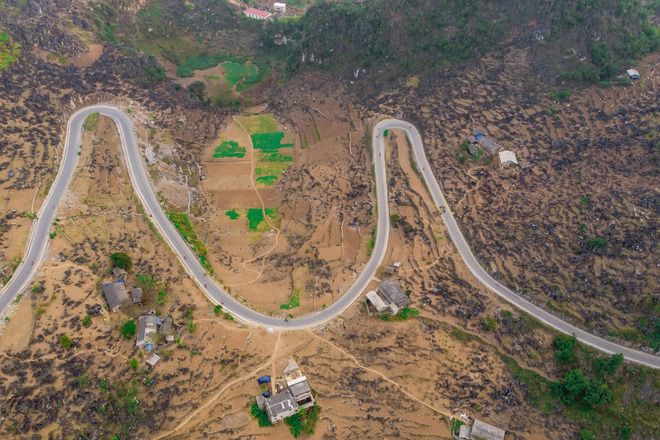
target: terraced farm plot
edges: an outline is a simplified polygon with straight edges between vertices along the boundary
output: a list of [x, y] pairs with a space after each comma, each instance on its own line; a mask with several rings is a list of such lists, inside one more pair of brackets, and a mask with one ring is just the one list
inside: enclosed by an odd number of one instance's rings
[[269, 114], [259, 115], [245, 116], [238, 118], [240, 123], [249, 134], [262, 133], [277, 132], [277, 123], [273, 116]]
[[232, 141], [223, 141], [219, 146], [215, 148], [213, 156], [215, 158], [226, 158], [230, 157], [237, 158], [242, 158], [245, 156], [246, 150], [245, 148], [240, 146], [238, 142]]
[[293, 156], [289, 154], [273, 153], [268, 153], [266, 154], [259, 154], [258, 161], [264, 163], [280, 163], [293, 162]]

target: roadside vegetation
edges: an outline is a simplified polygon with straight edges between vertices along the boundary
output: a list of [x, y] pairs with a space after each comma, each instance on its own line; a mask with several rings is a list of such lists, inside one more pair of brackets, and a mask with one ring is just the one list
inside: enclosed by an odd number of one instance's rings
[[280, 305], [280, 309], [287, 310], [300, 306], [300, 288], [295, 288], [292, 293], [291, 297], [288, 303]]
[[174, 225], [185, 240], [192, 245], [192, 250], [194, 251], [203, 267], [212, 272], [213, 270], [208, 260], [207, 254], [208, 252], [205, 244], [199, 239], [195, 230], [191, 223], [187, 213], [169, 211], [167, 214], [170, 220]]
[[83, 125], [84, 129], [91, 132], [95, 131], [98, 124], [100, 118], [100, 114], [97, 112], [98, 113], [93, 113], [88, 116], [85, 120], [84, 124]]
[[568, 418], [575, 421], [577, 434], [582, 438], [601, 438], [622, 439], [637, 438], [651, 438], [657, 427], [655, 423], [660, 415], [660, 410], [653, 402], [652, 394], [660, 388], [657, 373], [646, 368], [624, 363], [624, 357], [619, 354], [608, 356], [597, 353], [579, 344], [573, 336], [560, 335], [555, 340], [555, 362], [562, 379], [556, 382], [549, 380], [535, 372], [520, 367], [516, 360], [508, 356], [502, 355], [503, 359], [526, 390], [526, 400], [532, 405], [546, 412], [565, 412]]

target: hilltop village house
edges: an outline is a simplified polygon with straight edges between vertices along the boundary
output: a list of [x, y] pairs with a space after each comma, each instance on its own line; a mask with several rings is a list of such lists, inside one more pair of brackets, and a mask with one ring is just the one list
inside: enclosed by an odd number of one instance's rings
[[272, 385], [273, 391], [277, 390], [278, 392], [271, 396], [270, 391], [266, 391], [261, 395], [257, 397], [257, 404], [261, 410], [265, 410], [271, 424], [295, 414], [301, 409], [311, 408], [315, 402], [310, 385], [307, 378], [301, 373], [299, 367], [295, 361], [290, 361], [283, 373], [282, 379], [277, 381]]
[[153, 313], [144, 314], [138, 317], [137, 322], [137, 327], [136, 346], [148, 350], [153, 350], [155, 346], [163, 336], [169, 342], [174, 342], [174, 337], [172, 333], [173, 320], [170, 316], [162, 320], [152, 312]]
[[264, 20], [269, 19], [272, 15], [270, 12], [257, 9], [253, 8], [248, 8], [243, 11], [243, 12], [246, 17], [253, 19], [260, 20]]
[[401, 287], [397, 283], [391, 279], [387, 279], [382, 282], [376, 291], [371, 291], [367, 293], [366, 298], [375, 308], [379, 314], [388, 311], [393, 315], [397, 314], [399, 310], [408, 306], [411, 302], [410, 298], [405, 293]]
[[126, 306], [128, 306], [131, 302], [123, 279], [118, 281], [104, 284], [103, 287], [103, 291], [110, 311], [115, 312]]
[[458, 440], [504, 440], [505, 436], [505, 431], [501, 429], [488, 424], [479, 420], [475, 420], [472, 426], [465, 425], [461, 425], [458, 437]]
[[126, 287], [125, 280], [126, 271], [120, 268], [116, 267], [112, 270], [113, 275], [117, 278], [117, 281], [107, 283], [103, 285], [103, 292], [111, 312], [115, 312], [131, 304], [138, 304], [142, 302], [142, 298], [143, 292], [141, 288], [133, 288], [130, 293], [130, 297]]
[[475, 127], [473, 130], [473, 135], [468, 137], [469, 144], [468, 149], [469, 153], [475, 155], [480, 149], [489, 155], [494, 155], [499, 152], [498, 156], [499, 158], [501, 168], [509, 167], [518, 165], [518, 161], [515, 153], [511, 151], [506, 150], [493, 139], [489, 137], [484, 129], [480, 127]]

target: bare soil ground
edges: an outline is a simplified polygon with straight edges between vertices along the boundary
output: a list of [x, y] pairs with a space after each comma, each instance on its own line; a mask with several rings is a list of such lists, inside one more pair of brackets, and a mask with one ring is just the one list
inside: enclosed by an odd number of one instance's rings
[[[364, 130], [358, 118], [346, 118], [342, 109], [346, 104], [335, 98], [314, 102], [318, 98], [313, 94], [309, 101], [320, 108], [312, 113], [308, 110], [294, 112], [280, 122], [278, 129], [288, 136], [293, 133], [293, 162], [274, 187], [255, 189], [254, 175], [257, 153], [253, 150], [249, 136], [235, 120], [228, 121], [219, 134], [219, 138], [200, 155], [205, 174], [201, 187], [212, 199], [202, 221], [195, 222], [206, 241], [217, 276], [235, 295], [246, 300], [263, 312], [284, 316], [290, 314], [297, 316], [318, 310], [332, 303], [351, 283], [366, 260], [372, 219], [370, 193], [356, 191], [356, 184], [367, 190], [368, 175], [358, 161], [367, 156], [360, 132]], [[281, 218], [273, 226], [253, 232], [247, 227], [246, 208], [277, 208]], [[214, 148], [224, 140], [233, 140], [247, 150], [244, 158], [213, 158]], [[279, 306], [288, 303], [295, 289], [300, 291], [300, 306], [283, 311]], [[233, 220], [225, 214], [234, 208], [242, 216]], [[347, 132], [351, 132], [359, 141], [350, 141]]]
[[[654, 184], [658, 160], [657, 141], [657, 56], [652, 56], [638, 66], [644, 77], [628, 86], [577, 90], [564, 102], [553, 102], [549, 90], [532, 81], [522, 81], [529, 66], [524, 51], [512, 51], [502, 59], [488, 59], [466, 72], [467, 79], [441, 73], [418, 86], [408, 86], [408, 92], [383, 97], [379, 104], [381, 111], [392, 114], [401, 112], [421, 127], [436, 174], [463, 230], [482, 263], [495, 277], [566, 319], [601, 335], [615, 337], [645, 346], [653, 343], [654, 319], [660, 299], [654, 289], [654, 280], [659, 277], [656, 263], [658, 203]], [[521, 169], [501, 171], [496, 158], [470, 159], [459, 146], [475, 126], [481, 126], [506, 149], [514, 151], [521, 158]]]

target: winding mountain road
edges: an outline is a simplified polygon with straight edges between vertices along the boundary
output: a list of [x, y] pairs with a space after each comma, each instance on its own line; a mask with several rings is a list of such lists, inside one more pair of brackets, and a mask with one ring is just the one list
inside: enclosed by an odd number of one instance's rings
[[321, 325], [337, 317], [353, 304], [367, 286], [382, 263], [388, 246], [390, 230], [384, 131], [394, 129], [404, 130], [409, 138], [416, 160], [433, 200], [439, 208], [444, 207], [442, 216], [452, 240], [470, 271], [482, 284], [518, 308], [533, 316], [552, 328], [568, 334], [575, 334], [580, 341], [606, 353], [622, 353], [629, 361], [655, 368], [660, 368], [660, 357], [616, 344], [593, 335], [567, 323], [523, 299], [488, 275], [476, 260], [445, 202], [444, 197], [428, 163], [421, 138], [416, 128], [405, 122], [391, 119], [378, 122], [372, 133], [373, 156], [378, 208], [377, 234], [371, 258], [351, 287], [332, 305], [316, 313], [287, 321], [262, 314], [236, 300], [215, 283], [198, 261], [195, 255], [165, 214], [152, 190], [137, 144], [131, 118], [119, 109], [108, 105], [94, 105], [75, 112], [68, 121], [65, 150], [59, 172], [45, 200], [31, 229], [23, 262], [16, 270], [13, 277], [0, 294], [0, 314], [22, 292], [26, 289], [45, 253], [49, 242], [49, 233], [59, 205], [72, 179], [78, 160], [78, 151], [86, 117], [97, 112], [114, 120], [119, 130], [124, 157], [132, 184], [146, 211], [187, 272], [214, 304], [222, 304], [224, 309], [243, 322], [262, 327], [284, 330], [297, 330]]

